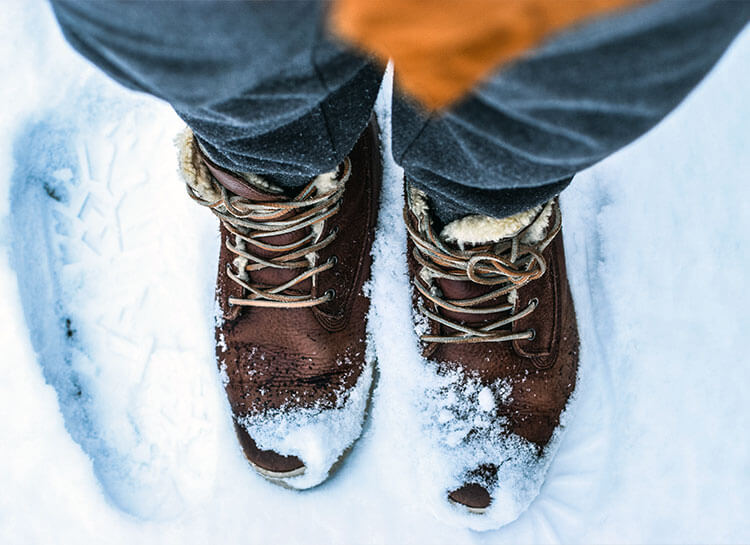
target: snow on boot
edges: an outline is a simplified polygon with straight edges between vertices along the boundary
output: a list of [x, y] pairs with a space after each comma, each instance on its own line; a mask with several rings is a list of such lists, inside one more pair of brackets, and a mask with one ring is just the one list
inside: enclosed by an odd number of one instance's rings
[[348, 157], [334, 171], [317, 176], [292, 198], [257, 176], [227, 172], [206, 157], [188, 130], [181, 144], [181, 168], [190, 196], [219, 217], [222, 241], [216, 291], [220, 312], [216, 327], [217, 359], [233, 414], [238, 439], [250, 464], [264, 477], [293, 488], [309, 488], [324, 481], [332, 467], [361, 434], [373, 376], [373, 355], [366, 342], [366, 319], [370, 300], [362, 293], [369, 276], [381, 174], [377, 129], [374, 123], [368, 127]]
[[425, 363], [445, 380], [438, 392], [424, 392], [435, 406], [434, 439], [450, 462], [452, 475], [446, 476], [445, 493], [451, 502], [473, 513], [493, 512], [493, 519], [507, 524], [519, 516], [537, 494], [557, 442], [560, 417], [576, 385], [579, 342], [574, 308], [567, 280], [561, 230], [561, 213], [556, 199], [511, 217], [499, 219], [473, 215], [448, 224], [436, 235], [426, 195], [407, 184], [407, 205], [403, 211], [408, 233], [408, 265], [413, 288], [413, 314]]

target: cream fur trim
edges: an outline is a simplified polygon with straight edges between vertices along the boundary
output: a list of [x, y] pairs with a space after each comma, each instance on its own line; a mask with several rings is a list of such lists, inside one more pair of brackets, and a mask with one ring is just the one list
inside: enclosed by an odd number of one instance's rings
[[[496, 218], [479, 215], [469, 215], [454, 221], [445, 226], [440, 234], [440, 238], [447, 242], [460, 246], [493, 243], [512, 236], [524, 229], [528, 228], [521, 241], [527, 244], [534, 244], [542, 240], [546, 234], [548, 225], [553, 209], [554, 199], [543, 205], [539, 205], [511, 216], [503, 218]], [[410, 185], [409, 190], [409, 198], [410, 210], [418, 217], [429, 216], [429, 206], [426, 193]]]
[[[334, 170], [329, 172], [318, 175], [313, 181], [313, 185], [318, 195], [323, 195], [337, 191], [340, 187], [346, 183], [349, 178], [350, 173], [340, 179], [337, 178], [338, 170]], [[320, 222], [312, 225], [311, 229], [313, 233], [315, 242], [319, 241], [324, 229], [324, 223]], [[311, 266], [316, 266], [318, 254], [314, 252], [306, 255], [306, 259], [310, 262]]]
[[345, 183], [346, 180], [341, 180], [337, 179], [337, 170], [333, 170], [333, 171], [321, 174], [316, 177], [312, 185], [317, 189], [318, 194], [323, 195], [337, 190], [341, 184]]
[[283, 193], [283, 189], [273, 184], [256, 174], [248, 172], [239, 173], [237, 174], [251, 185], [264, 192], [269, 193], [275, 193], [279, 194]]
[[532, 223], [541, 210], [541, 205], [504, 218], [496, 218], [479, 215], [471, 215], [455, 220], [444, 227], [440, 235], [443, 240], [461, 246], [469, 244], [473, 245], [497, 242], [515, 235]]
[[[198, 196], [207, 201], [211, 202], [221, 200], [221, 194], [210, 172], [204, 163], [199, 158], [197, 151], [199, 145], [191, 129], [187, 127], [175, 137], [175, 144], [178, 149], [179, 172], [184, 182], [193, 189]], [[349, 179], [349, 174], [341, 178], [337, 178], [338, 169], [318, 175], [312, 183], [317, 195], [324, 195], [338, 190]], [[282, 192], [282, 190], [256, 174], [250, 173], [239, 173], [241, 177], [250, 184], [265, 192]], [[233, 261], [235, 268], [239, 272], [238, 276], [243, 280], [248, 280], [246, 269], [248, 259], [238, 255]], [[316, 242], [320, 239], [325, 225], [321, 221], [310, 226]], [[317, 260], [317, 253], [313, 252], [305, 256], [313, 267]], [[245, 242], [239, 237], [235, 237], [235, 244], [238, 249], [245, 250]]]
[[546, 203], [542, 211], [532, 225], [527, 230], [522, 238], [522, 242], [528, 244], [535, 244], [541, 241], [546, 236], [550, 218], [553, 211], [555, 200], [553, 199]]
[[[197, 152], [198, 143], [190, 129], [187, 127], [175, 137], [174, 143], [178, 149], [179, 172], [184, 182], [188, 185], [200, 196], [206, 200], [211, 201], [218, 200], [221, 196], [210, 172], [204, 163], [200, 161]], [[319, 175], [312, 181], [318, 195], [324, 195], [335, 191], [348, 180], [349, 174], [340, 179], [337, 176], [339, 171], [336, 169]], [[250, 173], [238, 173], [242, 178], [252, 185], [266, 192], [279, 192], [284, 191], [256, 174]]]
[[[199, 160], [197, 152], [199, 144], [195, 138], [193, 133], [188, 126], [175, 137], [175, 144], [178, 149], [179, 167], [182, 178], [196, 193], [204, 199], [210, 201], [218, 200], [221, 196], [212, 181], [212, 176], [203, 162]], [[281, 193], [282, 189], [268, 182], [258, 175], [251, 173], [237, 173], [247, 182], [264, 192]]]
[[422, 191], [412, 186], [409, 186], [410, 210], [419, 218], [428, 215], [429, 209], [426, 194]]
[[178, 149], [179, 172], [184, 182], [188, 185], [203, 199], [209, 201], [216, 201], [222, 197], [212, 181], [212, 176], [203, 162], [198, 159], [196, 151], [196, 143], [192, 131], [187, 127], [175, 137], [175, 144]]
[[[555, 198], [543, 205], [539, 205], [511, 216], [503, 218], [496, 218], [478, 215], [471, 215], [454, 221], [445, 226], [440, 235], [443, 240], [457, 245], [462, 248], [466, 245], [493, 243], [513, 236], [525, 229], [521, 242], [527, 244], [535, 244], [543, 240], [546, 235], [550, 219], [555, 203]], [[429, 218], [429, 204], [425, 193], [413, 187], [409, 187], [408, 201], [411, 211], [419, 218]], [[423, 281], [435, 289], [432, 273], [424, 267], [418, 272]], [[508, 293], [507, 301], [514, 306], [518, 303], [518, 291], [514, 289]]]

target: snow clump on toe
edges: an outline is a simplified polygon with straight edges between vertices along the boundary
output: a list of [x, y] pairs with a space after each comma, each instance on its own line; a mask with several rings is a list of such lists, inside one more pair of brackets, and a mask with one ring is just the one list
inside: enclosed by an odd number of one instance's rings
[[342, 395], [337, 406], [333, 408], [305, 407], [295, 407], [266, 411], [260, 414], [242, 417], [238, 420], [261, 450], [272, 450], [282, 455], [298, 457], [305, 465], [304, 473], [294, 477], [283, 479], [284, 484], [297, 489], [312, 488], [325, 480], [336, 463], [361, 435], [373, 377], [373, 361], [369, 359], [355, 386]]

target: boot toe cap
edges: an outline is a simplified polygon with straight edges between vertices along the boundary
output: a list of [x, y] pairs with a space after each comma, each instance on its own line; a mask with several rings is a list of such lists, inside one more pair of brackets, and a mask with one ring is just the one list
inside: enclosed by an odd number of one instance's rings
[[452, 502], [464, 506], [471, 512], [480, 514], [485, 512], [491, 502], [491, 497], [488, 491], [482, 485], [475, 483], [468, 483], [449, 493], [447, 498]]
[[256, 443], [243, 427], [235, 422], [235, 430], [239, 441], [241, 445], [246, 458], [257, 472], [268, 479], [275, 480], [285, 479], [302, 475], [305, 471], [305, 465], [297, 456], [282, 455], [272, 450], [263, 450], [258, 447]]

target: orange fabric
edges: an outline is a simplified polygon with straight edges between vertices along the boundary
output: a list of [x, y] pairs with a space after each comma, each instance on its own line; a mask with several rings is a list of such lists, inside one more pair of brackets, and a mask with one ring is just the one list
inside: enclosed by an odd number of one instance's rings
[[393, 59], [399, 84], [431, 109], [444, 107], [460, 97], [493, 69], [517, 57], [552, 33], [584, 19], [635, 3], [640, 0], [335, 0], [330, 10], [330, 23], [334, 33], [384, 62]]

